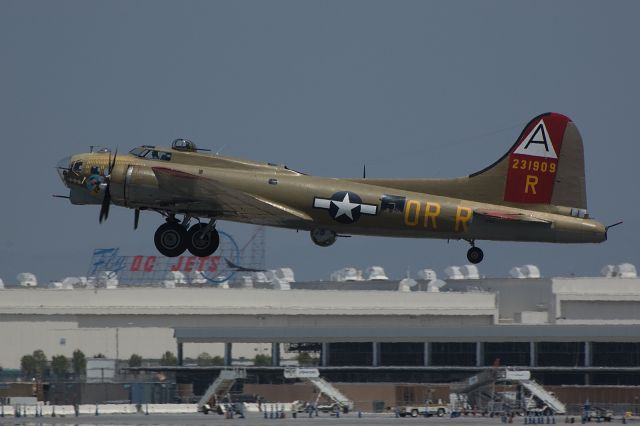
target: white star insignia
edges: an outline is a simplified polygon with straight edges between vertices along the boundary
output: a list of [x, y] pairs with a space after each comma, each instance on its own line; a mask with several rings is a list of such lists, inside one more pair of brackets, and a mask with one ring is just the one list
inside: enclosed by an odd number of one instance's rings
[[337, 218], [343, 215], [347, 216], [349, 219], [353, 220], [352, 211], [361, 204], [351, 202], [348, 193], [346, 193], [342, 201], [338, 201], [332, 200], [332, 203], [338, 207], [338, 210], [333, 218]]

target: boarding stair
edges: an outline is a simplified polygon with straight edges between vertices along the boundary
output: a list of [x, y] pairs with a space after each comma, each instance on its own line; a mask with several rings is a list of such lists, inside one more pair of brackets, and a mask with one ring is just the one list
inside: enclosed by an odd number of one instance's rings
[[566, 406], [557, 398], [551, 393], [546, 390], [539, 384], [533, 380], [520, 380], [519, 383], [531, 393], [531, 395], [535, 397], [548, 406], [554, 412], [558, 414], [562, 414], [566, 413]]
[[237, 380], [246, 378], [246, 368], [234, 368], [232, 369], [227, 369], [221, 370], [217, 378], [214, 380], [200, 399], [197, 405], [199, 411], [204, 411], [205, 405], [209, 404], [210, 399], [215, 396], [216, 403], [219, 403], [229, 392]]
[[[531, 378], [530, 370], [518, 370], [503, 368], [491, 368], [475, 375], [460, 383], [451, 385], [451, 393], [457, 396], [459, 402], [464, 401], [467, 405], [494, 412], [508, 412], [520, 407], [525, 411], [529, 411], [531, 406], [547, 408], [557, 414], [566, 414], [566, 406], [551, 393]], [[500, 391], [500, 387], [508, 386], [515, 385], [520, 387], [521, 391], [517, 393]], [[527, 399], [524, 394], [529, 394]], [[495, 390], [498, 384], [498, 391]], [[517, 397], [522, 394], [522, 398]]]
[[352, 411], [354, 407], [354, 402], [349, 399], [339, 390], [326, 380], [320, 377], [318, 368], [286, 368], [284, 374], [286, 378], [297, 378], [309, 382], [318, 392], [318, 398], [322, 395], [324, 395], [336, 404], [341, 409], [344, 411]]

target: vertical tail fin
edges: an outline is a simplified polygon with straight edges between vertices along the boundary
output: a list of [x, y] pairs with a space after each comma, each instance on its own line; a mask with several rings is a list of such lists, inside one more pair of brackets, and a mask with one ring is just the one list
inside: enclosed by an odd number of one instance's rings
[[512, 204], [536, 204], [541, 205], [550, 204], [574, 208], [582, 213], [587, 207], [583, 148], [582, 139], [577, 128], [571, 119], [559, 113], [546, 113], [536, 117], [527, 124], [511, 149], [499, 160], [487, 168], [468, 177], [472, 187], [486, 183], [494, 188], [484, 188], [484, 193], [490, 196], [492, 202], [500, 201]]

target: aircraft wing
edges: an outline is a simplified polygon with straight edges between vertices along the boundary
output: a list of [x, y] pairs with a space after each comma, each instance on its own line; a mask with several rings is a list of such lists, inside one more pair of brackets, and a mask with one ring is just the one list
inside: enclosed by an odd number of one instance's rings
[[498, 210], [476, 209], [473, 213], [491, 222], [513, 222], [537, 224], [551, 224], [552, 222], [547, 220], [538, 218], [532, 215]]
[[237, 219], [245, 219], [251, 223], [271, 225], [291, 225], [300, 223], [301, 227], [304, 222], [311, 221], [311, 217], [303, 212], [258, 196], [231, 187], [213, 179], [165, 167], [153, 167], [152, 169], [157, 179], [159, 188], [175, 197], [174, 205], [178, 209], [183, 209], [190, 212], [225, 217], [233, 217]]

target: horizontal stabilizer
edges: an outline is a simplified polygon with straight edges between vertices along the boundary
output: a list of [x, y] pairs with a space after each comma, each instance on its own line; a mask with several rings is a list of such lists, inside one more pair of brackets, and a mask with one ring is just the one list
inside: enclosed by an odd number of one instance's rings
[[552, 222], [550, 221], [541, 219], [531, 215], [520, 213], [515, 213], [497, 210], [476, 209], [473, 213], [486, 219], [498, 222], [510, 221], [515, 222], [526, 223], [549, 224]]

